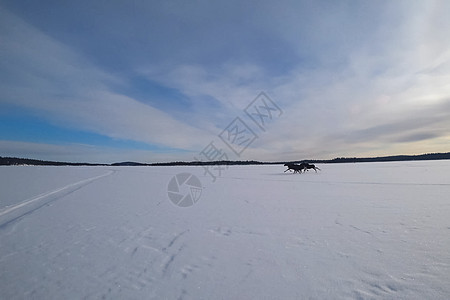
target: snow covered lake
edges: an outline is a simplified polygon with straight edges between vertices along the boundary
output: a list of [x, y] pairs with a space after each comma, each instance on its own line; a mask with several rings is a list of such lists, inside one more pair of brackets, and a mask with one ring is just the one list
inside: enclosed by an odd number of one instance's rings
[[[202, 167], [0, 167], [0, 299], [328, 299], [450, 299], [450, 161], [404, 162], [317, 165], [323, 170], [301, 174], [284, 173], [285, 167], [281, 165], [251, 166], [229, 166], [214, 183]], [[178, 207], [170, 201], [168, 195], [169, 182], [179, 173], [189, 173], [198, 177], [202, 185], [197, 203], [188, 207]], [[180, 189], [180, 194], [189, 193], [189, 189]]]

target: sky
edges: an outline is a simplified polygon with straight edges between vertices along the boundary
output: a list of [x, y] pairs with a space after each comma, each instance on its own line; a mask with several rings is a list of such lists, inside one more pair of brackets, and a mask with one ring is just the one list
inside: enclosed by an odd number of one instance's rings
[[278, 161], [450, 152], [450, 1], [108, 1], [52, 1], [0, 0], [0, 155], [59, 161], [108, 163], [122, 161], [156, 162], [206, 160], [214, 159]]

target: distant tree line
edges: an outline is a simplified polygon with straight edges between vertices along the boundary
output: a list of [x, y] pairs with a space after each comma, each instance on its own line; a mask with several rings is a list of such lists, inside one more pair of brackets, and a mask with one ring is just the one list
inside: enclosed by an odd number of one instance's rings
[[402, 155], [390, 156], [380, 157], [358, 158], [355, 157], [351, 158], [336, 158], [325, 162], [329, 163], [336, 163], [359, 162], [379, 162], [400, 161], [404, 161], [427, 160], [441, 160], [450, 159], [450, 152], [446, 153], [432, 153], [416, 155]]
[[219, 161], [196, 161], [186, 162], [180, 161], [176, 162], [160, 163], [153, 163], [149, 165], [156, 166], [193, 166], [212, 165], [252, 165], [271, 164], [267, 162], [262, 162], [253, 160], [249, 161], [250, 160], [242, 161], [232, 161], [223, 160]]
[[434, 153], [415, 155], [402, 155], [379, 157], [371, 157], [363, 158], [351, 157], [353, 158], [343, 157], [336, 158], [329, 160], [314, 160], [316, 159], [294, 161], [262, 162], [253, 160], [239, 161], [228, 161], [224, 160], [220, 161], [194, 161], [188, 162], [182, 161], [158, 163], [150, 163], [150, 164], [135, 162], [121, 162], [110, 164], [73, 163], [67, 162], [48, 161], [32, 159], [9, 157], [0, 157], [0, 165], [27, 165], [50, 166], [193, 166], [216, 165], [253, 165], [274, 164], [297, 163], [307, 162], [312, 163], [348, 163], [371, 162], [407, 161], [428, 160], [441, 160], [450, 159], [450, 152], [446, 153]]
[[104, 164], [99, 164], [79, 163], [64, 162], [50, 161], [31, 159], [21, 158], [11, 157], [0, 157], [0, 165], [26, 165], [47, 166], [97, 166], [106, 165]]

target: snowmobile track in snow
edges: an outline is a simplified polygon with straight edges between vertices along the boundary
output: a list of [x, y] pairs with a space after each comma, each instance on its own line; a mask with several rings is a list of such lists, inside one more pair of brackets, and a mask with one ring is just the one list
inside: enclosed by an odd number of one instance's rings
[[117, 171], [108, 171], [107, 173], [89, 178], [73, 183], [67, 185], [31, 198], [24, 201], [20, 203], [15, 205], [9, 206], [0, 211], [0, 229], [4, 228], [11, 223], [29, 214], [50, 203], [62, 198], [91, 183], [101, 178], [108, 176], [112, 174]]

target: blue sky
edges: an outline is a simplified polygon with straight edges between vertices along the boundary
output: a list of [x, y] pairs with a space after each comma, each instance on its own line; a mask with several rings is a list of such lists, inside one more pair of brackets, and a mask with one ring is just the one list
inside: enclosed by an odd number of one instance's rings
[[[192, 160], [211, 142], [228, 153], [229, 159], [283, 160], [322, 159], [346, 156], [372, 156], [450, 151], [450, 4], [446, 1], [141, 1], [0, 1], [0, 155], [55, 160], [109, 163], [132, 160], [146, 162]], [[242, 118], [259, 137], [238, 157], [217, 137], [236, 117]], [[263, 132], [245, 116], [244, 110], [262, 90], [284, 111]]]

